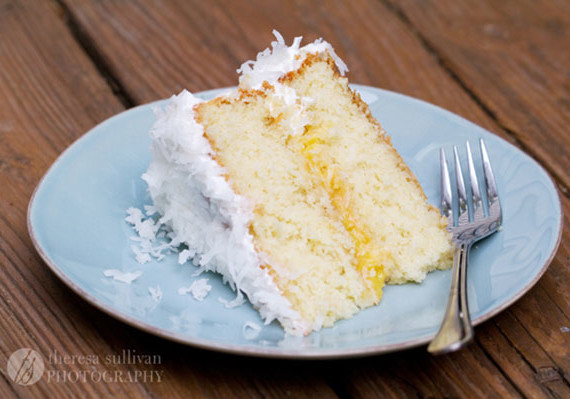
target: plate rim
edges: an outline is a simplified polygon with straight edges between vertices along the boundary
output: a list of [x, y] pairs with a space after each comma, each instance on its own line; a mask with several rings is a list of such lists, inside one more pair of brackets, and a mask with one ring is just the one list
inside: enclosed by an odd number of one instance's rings
[[[319, 352], [304, 352], [302, 348], [296, 349], [268, 348], [230, 344], [193, 337], [154, 326], [129, 315], [98, 299], [73, 281], [44, 250], [37, 239], [32, 220], [32, 214], [37, 194], [51, 172], [66, 155], [98, 129], [129, 112], [145, 107], [155, 106], [169, 99], [166, 98], [138, 105], [122, 111], [98, 123], [72, 142], [65, 150], [60, 153], [45, 172], [35, 187], [28, 203], [26, 216], [28, 233], [35, 249], [49, 269], [74, 293], [91, 305], [125, 324], [164, 339], [205, 350], [210, 350], [227, 354], [267, 358], [278, 358], [302, 360], [312, 360], [351, 358], [385, 354], [421, 346], [430, 342], [436, 333], [423, 336], [404, 342], [358, 348], [323, 350]], [[534, 287], [549, 267], [557, 252], [561, 241], [564, 221], [564, 211], [560, 195], [552, 178], [546, 169], [532, 157], [525, 152], [499, 136], [461, 116], [432, 103], [400, 93], [372, 86], [357, 84], [350, 84], [352, 89], [376, 90], [417, 102], [466, 122], [483, 130], [509, 146], [523, 154], [537, 166], [552, 185], [558, 201], [559, 213], [558, 234], [553, 249], [540, 269], [530, 281], [512, 297], [498, 306], [472, 320], [472, 325], [476, 326], [493, 317], [513, 304]], [[212, 92], [234, 89], [236, 87], [224, 87], [192, 93], [196, 95], [207, 95]]]

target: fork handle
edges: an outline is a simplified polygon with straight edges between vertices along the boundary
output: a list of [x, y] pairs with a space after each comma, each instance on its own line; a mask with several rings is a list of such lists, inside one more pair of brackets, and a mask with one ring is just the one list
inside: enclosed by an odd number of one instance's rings
[[470, 246], [469, 244], [462, 243], [457, 245], [455, 249], [450, 293], [443, 321], [438, 332], [428, 347], [428, 351], [433, 354], [444, 354], [458, 349], [464, 346], [472, 340], [474, 335], [469, 314], [466, 286], [467, 265]]

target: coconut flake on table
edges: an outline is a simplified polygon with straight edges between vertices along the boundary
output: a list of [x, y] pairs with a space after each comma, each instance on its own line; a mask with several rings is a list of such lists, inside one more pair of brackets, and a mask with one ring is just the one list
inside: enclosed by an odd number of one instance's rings
[[160, 301], [162, 297], [162, 293], [161, 289], [159, 285], [155, 286], [157, 287], [151, 287], [153, 286], [148, 287], [148, 290], [152, 298], [155, 302], [159, 302]]
[[202, 278], [204, 279], [199, 279], [195, 281], [188, 287], [182, 287], [178, 289], [179, 295], [185, 295], [189, 293], [198, 301], [203, 301], [210, 291], [212, 286], [208, 284], [208, 278]]
[[123, 282], [121, 283], [129, 284], [141, 276], [143, 272], [142, 271], [128, 272], [123, 272], [117, 269], [109, 269], [102, 272], [107, 277], [112, 277], [116, 281]]

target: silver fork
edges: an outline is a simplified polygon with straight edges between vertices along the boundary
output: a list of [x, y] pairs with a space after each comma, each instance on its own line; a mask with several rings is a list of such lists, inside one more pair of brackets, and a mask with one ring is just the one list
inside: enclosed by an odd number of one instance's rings
[[472, 340], [474, 335], [469, 314], [466, 287], [466, 277], [469, 252], [471, 245], [497, 231], [502, 223], [502, 214], [495, 180], [484, 141], [480, 138], [480, 144], [487, 198], [487, 214], [484, 208], [469, 142], [466, 143], [468, 162], [472, 209], [470, 210], [457, 147], [454, 146], [455, 169], [458, 203], [457, 224], [454, 220], [453, 196], [444, 148], [440, 149], [441, 177], [441, 213], [449, 220], [448, 229], [452, 234], [452, 240], [455, 246], [451, 286], [444, 318], [439, 331], [428, 346], [428, 351], [433, 354], [442, 354], [457, 350], [464, 346]]

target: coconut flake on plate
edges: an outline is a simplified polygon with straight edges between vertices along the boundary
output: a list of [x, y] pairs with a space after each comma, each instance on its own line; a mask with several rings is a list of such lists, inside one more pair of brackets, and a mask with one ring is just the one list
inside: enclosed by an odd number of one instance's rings
[[146, 216], [139, 208], [131, 207], [126, 210], [128, 215], [125, 219], [128, 223], [132, 225], [137, 235], [129, 238], [139, 244], [131, 246], [136, 261], [141, 264], [149, 263], [154, 258], [160, 261], [169, 253], [175, 252], [180, 242], [174, 239], [168, 226], [163, 223], [161, 219], [155, 220], [152, 216], [156, 214], [158, 209], [153, 205], [144, 205]]
[[218, 301], [223, 304], [224, 304], [225, 308], [234, 308], [240, 306], [245, 303], [245, 297], [239, 290], [236, 296], [233, 300], [227, 300], [221, 297], [218, 298]]
[[141, 276], [143, 272], [142, 271], [128, 272], [124, 272], [117, 269], [108, 269], [103, 271], [103, 274], [107, 277], [112, 277], [116, 281], [123, 282], [121, 283], [129, 284]]
[[162, 293], [161, 289], [159, 285], [155, 286], [157, 287], [151, 287], [153, 286], [148, 287], [148, 290], [152, 298], [155, 302], [159, 302], [160, 301], [162, 297]]
[[212, 286], [208, 284], [208, 278], [202, 278], [204, 279], [199, 279], [195, 281], [188, 287], [182, 287], [178, 289], [179, 295], [185, 295], [189, 293], [198, 301], [203, 301], [210, 291]]
[[182, 264], [186, 263], [189, 259], [194, 257], [196, 253], [196, 251], [188, 249], [183, 249], [179, 254], [178, 259], [178, 263], [181, 264]]
[[242, 329], [242, 333], [245, 339], [250, 340], [255, 339], [259, 334], [262, 328], [262, 327], [258, 325], [258, 324], [251, 321], [247, 321], [243, 326]]

